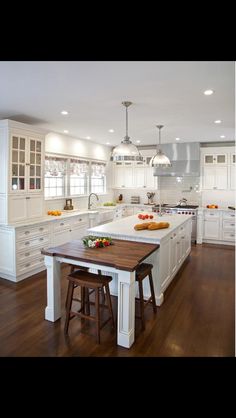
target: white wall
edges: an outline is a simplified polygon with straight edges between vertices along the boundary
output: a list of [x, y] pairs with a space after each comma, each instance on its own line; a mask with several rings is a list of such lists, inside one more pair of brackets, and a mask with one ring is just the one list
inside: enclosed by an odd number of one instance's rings
[[209, 204], [215, 204], [221, 207], [235, 206], [235, 199], [236, 201], [235, 193], [234, 191], [226, 190], [208, 190], [206, 191], [202, 191], [202, 206], [204, 207]]
[[109, 161], [111, 151], [111, 147], [104, 145], [95, 143], [88, 140], [74, 138], [70, 136], [66, 135], [59, 134], [51, 132], [52, 133], [47, 134], [45, 140], [45, 152], [48, 153], [59, 153], [59, 154], [76, 156], [84, 158], [89, 158], [98, 160]]

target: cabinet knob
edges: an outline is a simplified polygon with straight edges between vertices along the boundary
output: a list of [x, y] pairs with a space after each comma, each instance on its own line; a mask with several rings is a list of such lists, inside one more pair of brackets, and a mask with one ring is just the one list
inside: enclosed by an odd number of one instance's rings
[[42, 227], [38, 229], [40, 230], [38, 231], [43, 231], [45, 229]]
[[30, 233], [30, 231], [25, 231], [25, 235], [26, 235]]
[[38, 240], [43, 241], [45, 239], [42, 237]]
[[27, 253], [25, 253], [25, 257], [27, 257], [31, 254], [29, 252]]
[[24, 265], [26, 266], [24, 267], [28, 267], [32, 264], [28, 263]]
[[31, 243], [28, 241], [24, 243], [26, 244], [24, 245], [29, 245]]
[[63, 226], [64, 225], [63, 221], [61, 224], [60, 222], [60, 226]]

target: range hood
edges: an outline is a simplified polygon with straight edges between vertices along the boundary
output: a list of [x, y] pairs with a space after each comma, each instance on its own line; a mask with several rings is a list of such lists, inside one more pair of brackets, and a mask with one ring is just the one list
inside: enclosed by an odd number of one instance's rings
[[172, 166], [170, 167], [163, 168], [155, 167], [153, 174], [155, 176], [177, 176], [181, 177], [186, 176], [200, 176], [200, 143], [191, 142], [193, 143], [188, 143], [162, 144], [161, 149], [164, 153], [170, 159]]

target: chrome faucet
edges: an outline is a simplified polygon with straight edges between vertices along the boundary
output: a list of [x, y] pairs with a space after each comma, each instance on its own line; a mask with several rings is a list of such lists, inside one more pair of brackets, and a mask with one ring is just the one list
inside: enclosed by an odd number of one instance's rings
[[98, 195], [94, 193], [90, 193], [89, 197], [88, 198], [88, 209], [90, 209], [92, 204], [90, 200], [91, 200], [91, 196], [93, 195], [96, 196], [97, 202], [99, 200]]

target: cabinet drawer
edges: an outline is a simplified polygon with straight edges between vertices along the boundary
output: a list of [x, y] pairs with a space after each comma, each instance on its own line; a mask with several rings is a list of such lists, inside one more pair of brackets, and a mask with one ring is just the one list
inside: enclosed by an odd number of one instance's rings
[[234, 220], [235, 218], [235, 213], [233, 212], [223, 212], [223, 220], [227, 219], [231, 220], [229, 219]]
[[46, 267], [44, 263], [44, 257], [42, 254], [41, 257], [27, 261], [25, 261], [22, 263], [18, 263], [17, 266], [17, 275], [22, 274], [26, 272], [42, 266], [45, 266], [45, 270], [46, 268]]
[[38, 246], [40, 247], [44, 247], [50, 243], [50, 237], [49, 235], [46, 235], [36, 238], [28, 239], [24, 241], [17, 242], [16, 246], [17, 252]]
[[208, 210], [210, 211], [205, 211], [205, 219], [212, 219], [219, 218], [220, 216], [220, 212], [214, 211], [212, 211]]
[[21, 239], [29, 238], [35, 236], [44, 234], [48, 234], [50, 232], [49, 225], [36, 225], [38, 226], [30, 227], [25, 227], [21, 229], [17, 229], [16, 234], [16, 241], [23, 240]]
[[233, 220], [229, 221], [231, 220], [223, 220], [223, 229], [226, 230], [234, 231], [235, 227], [235, 221]]
[[86, 225], [88, 224], [88, 220], [87, 217], [77, 217], [73, 220], [72, 227], [76, 227]]
[[43, 247], [41, 247], [39, 248], [26, 250], [22, 252], [17, 253], [17, 263], [22, 263], [27, 261], [35, 257], [40, 258], [42, 257], [41, 251]]
[[55, 232], [60, 231], [66, 229], [71, 229], [71, 224], [73, 223], [67, 220], [60, 220], [62, 221], [58, 221], [54, 223], [53, 227], [53, 231]]
[[235, 231], [223, 231], [222, 238], [225, 241], [235, 241]]

